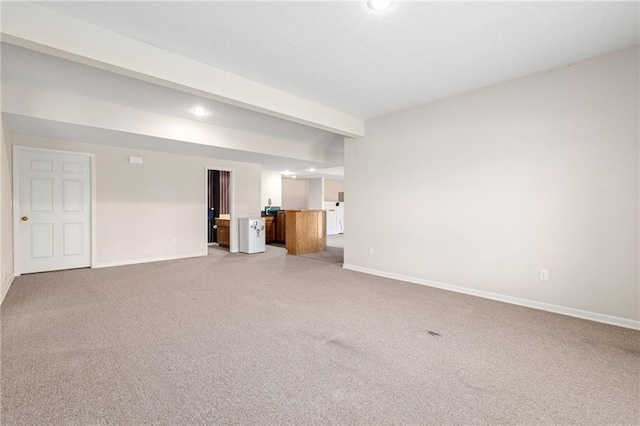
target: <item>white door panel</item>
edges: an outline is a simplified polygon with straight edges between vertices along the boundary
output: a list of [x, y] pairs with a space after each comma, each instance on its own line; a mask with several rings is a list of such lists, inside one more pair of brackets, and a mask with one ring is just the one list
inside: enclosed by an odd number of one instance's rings
[[30, 163], [30, 169], [31, 171], [52, 172], [53, 170], [53, 161], [49, 160], [32, 160]]
[[53, 212], [53, 178], [32, 178], [31, 181], [31, 197], [30, 195], [31, 203], [31, 212]]
[[31, 246], [31, 259], [52, 258], [53, 256], [54, 227], [52, 223], [41, 223], [36, 225], [32, 224], [28, 226]]
[[66, 178], [63, 182], [63, 212], [81, 212], [84, 210], [83, 189], [83, 182], [80, 180], [66, 180]]
[[91, 218], [91, 188], [90, 157], [83, 155], [77, 155], [52, 151], [23, 149], [18, 150], [18, 211], [20, 216], [17, 239], [20, 268], [21, 273], [37, 272], [86, 267], [90, 266], [91, 260], [90, 222]]
[[63, 162], [63, 172], [66, 174], [82, 174], [84, 168], [82, 163], [72, 162]]
[[63, 255], [66, 256], [82, 255], [84, 251], [84, 246], [83, 242], [84, 240], [83, 223], [65, 223], [63, 226]]

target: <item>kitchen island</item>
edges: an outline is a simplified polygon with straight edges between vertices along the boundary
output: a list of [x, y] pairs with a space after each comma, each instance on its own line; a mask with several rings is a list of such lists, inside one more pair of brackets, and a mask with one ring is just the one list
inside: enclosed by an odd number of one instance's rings
[[326, 227], [326, 211], [320, 210], [285, 210], [284, 214], [285, 218], [285, 246], [289, 254], [296, 255], [325, 251], [326, 249], [327, 232]]

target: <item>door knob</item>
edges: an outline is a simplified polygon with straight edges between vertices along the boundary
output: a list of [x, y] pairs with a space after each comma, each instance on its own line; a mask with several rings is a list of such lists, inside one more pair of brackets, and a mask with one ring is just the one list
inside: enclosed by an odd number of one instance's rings
[[22, 221], [27, 221], [28, 219], [28, 217], [26, 216], [24, 216], [22, 217], [21, 218]]

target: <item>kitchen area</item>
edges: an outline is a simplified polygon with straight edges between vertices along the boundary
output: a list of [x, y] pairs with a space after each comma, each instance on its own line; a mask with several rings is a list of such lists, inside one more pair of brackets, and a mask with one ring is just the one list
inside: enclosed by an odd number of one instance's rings
[[[314, 257], [334, 263], [343, 263], [343, 242], [345, 206], [344, 199], [344, 187], [342, 181], [322, 178], [304, 178], [288, 177], [278, 173], [262, 172], [261, 195], [263, 207], [258, 215], [236, 218], [239, 245], [237, 250], [242, 253], [263, 253], [266, 245], [285, 248], [289, 255]], [[208, 246], [229, 251], [233, 218], [229, 215], [228, 182], [224, 172], [209, 169], [208, 201]]]
[[344, 231], [344, 190], [342, 181], [319, 178], [301, 178], [287, 177], [277, 173], [263, 172], [262, 197], [265, 203], [261, 215], [265, 222], [265, 243], [286, 248], [289, 255], [306, 255], [317, 252], [320, 257], [323, 252], [332, 252], [334, 258], [342, 258], [342, 235]]
[[288, 254], [297, 255], [320, 252], [326, 249], [327, 236], [326, 227], [326, 212], [322, 210], [275, 210], [274, 214], [268, 215], [269, 211], [264, 211], [265, 229], [265, 240], [266, 244], [279, 244], [284, 245], [287, 250]]

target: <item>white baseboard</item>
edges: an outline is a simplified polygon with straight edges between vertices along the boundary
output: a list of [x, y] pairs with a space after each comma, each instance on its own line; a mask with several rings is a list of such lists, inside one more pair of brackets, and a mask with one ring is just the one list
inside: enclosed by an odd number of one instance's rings
[[169, 256], [153, 257], [141, 258], [137, 259], [120, 261], [108, 262], [103, 262], [92, 265], [92, 268], [96, 269], [101, 268], [138, 264], [155, 262], [173, 260], [190, 258], [197, 257], [207, 256], [208, 252], [204, 252]]
[[3, 290], [0, 299], [0, 305], [2, 304], [7, 293], [14, 279], [14, 275], [12, 274], [7, 278], [6, 278], [2, 284], [3, 284]]
[[347, 264], [343, 264], [343, 268], [349, 270], [422, 285], [480, 297], [493, 300], [522, 306], [584, 319], [613, 325], [631, 329], [640, 330], [640, 321], [628, 319], [571, 308], [509, 296], [443, 283], [392, 273]]

